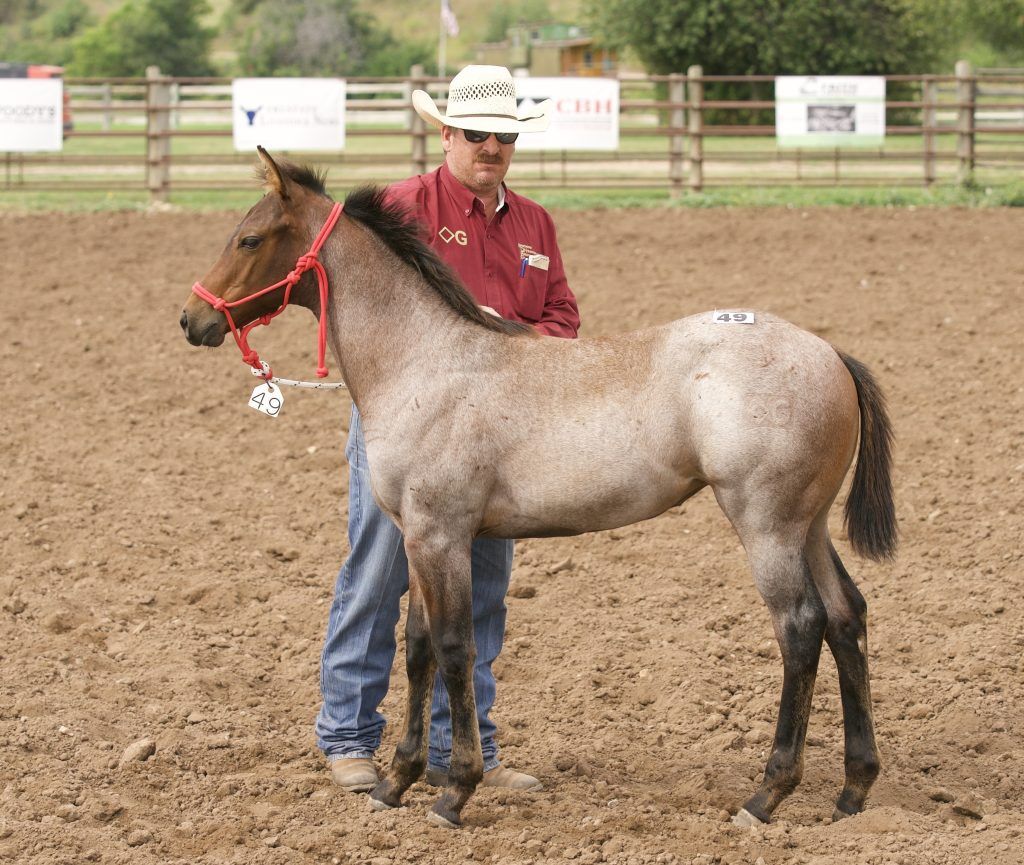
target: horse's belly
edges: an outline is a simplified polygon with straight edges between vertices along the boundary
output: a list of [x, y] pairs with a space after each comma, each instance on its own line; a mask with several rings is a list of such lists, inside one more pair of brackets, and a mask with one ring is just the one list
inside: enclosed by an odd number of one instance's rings
[[495, 495], [483, 519], [484, 534], [497, 537], [536, 537], [572, 535], [618, 527], [654, 517], [693, 494], [704, 485], [702, 480], [682, 475], [668, 467], [643, 466], [628, 458], [611, 470], [608, 466], [593, 465], [573, 471], [551, 470], [519, 481]]

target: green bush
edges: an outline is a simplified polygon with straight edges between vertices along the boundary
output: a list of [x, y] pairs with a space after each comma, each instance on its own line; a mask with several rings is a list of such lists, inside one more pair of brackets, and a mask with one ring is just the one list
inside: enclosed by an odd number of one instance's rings
[[143, 76], [148, 66], [157, 65], [164, 74], [176, 76], [211, 75], [214, 71], [210, 58], [210, 49], [214, 31], [203, 26], [200, 19], [211, 11], [206, 0], [138, 0], [127, 3], [99, 24], [85, 31], [75, 42], [69, 72], [76, 75], [91, 76]]
[[373, 17], [360, 11], [353, 0], [276, 0], [272, 3], [253, 0], [236, 0], [233, 10], [237, 35], [238, 67], [242, 74], [264, 76], [385, 75], [406, 75], [413, 64], [430, 59], [432, 48], [426, 44], [399, 42], [387, 31], [379, 27]]

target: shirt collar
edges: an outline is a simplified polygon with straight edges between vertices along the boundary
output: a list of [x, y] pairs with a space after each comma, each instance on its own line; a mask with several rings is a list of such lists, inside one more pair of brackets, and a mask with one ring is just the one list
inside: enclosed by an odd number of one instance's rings
[[[474, 193], [460, 183], [450, 171], [446, 161], [441, 163], [439, 170], [441, 181], [448, 193], [452, 198], [458, 208], [462, 210], [465, 215], [469, 215], [474, 206], [474, 202], [478, 200]], [[502, 212], [508, 202], [506, 194], [507, 189], [503, 181], [499, 188], [496, 214]]]

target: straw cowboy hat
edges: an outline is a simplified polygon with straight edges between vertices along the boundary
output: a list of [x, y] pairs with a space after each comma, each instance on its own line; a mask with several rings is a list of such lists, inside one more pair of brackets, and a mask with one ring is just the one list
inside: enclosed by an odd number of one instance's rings
[[550, 100], [535, 105], [531, 104], [521, 111], [517, 107], [515, 85], [509, 70], [501, 66], [468, 65], [452, 79], [449, 90], [446, 114], [441, 113], [428, 93], [422, 90], [415, 90], [412, 95], [413, 107], [425, 121], [438, 128], [446, 125], [458, 128], [498, 133], [525, 132], [540, 132], [548, 129]]

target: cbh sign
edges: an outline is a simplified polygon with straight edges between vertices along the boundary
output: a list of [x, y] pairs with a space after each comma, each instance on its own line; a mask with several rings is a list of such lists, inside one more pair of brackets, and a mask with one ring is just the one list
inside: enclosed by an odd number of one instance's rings
[[521, 150], [615, 151], [619, 145], [619, 82], [613, 79], [564, 77], [566, 78], [516, 78], [517, 96], [520, 104], [531, 102], [537, 103], [550, 98], [553, 106], [549, 129], [542, 133], [533, 133], [521, 135], [516, 146]]

